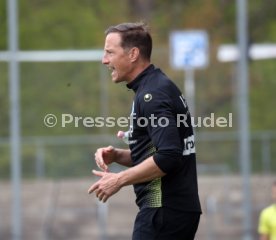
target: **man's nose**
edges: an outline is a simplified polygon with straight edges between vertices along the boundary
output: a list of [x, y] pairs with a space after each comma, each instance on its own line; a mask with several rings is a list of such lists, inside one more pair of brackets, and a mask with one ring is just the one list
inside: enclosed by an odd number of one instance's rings
[[102, 64], [108, 64], [108, 62], [109, 62], [107, 57], [105, 56], [107, 55], [103, 55], [102, 60]]

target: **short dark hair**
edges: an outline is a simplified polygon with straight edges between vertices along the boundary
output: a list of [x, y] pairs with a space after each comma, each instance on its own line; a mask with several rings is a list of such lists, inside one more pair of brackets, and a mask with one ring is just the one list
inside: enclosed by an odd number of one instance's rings
[[152, 38], [149, 32], [149, 29], [147, 24], [142, 22], [138, 23], [122, 23], [115, 26], [110, 26], [105, 32], [106, 36], [110, 33], [119, 33], [121, 36], [121, 47], [125, 49], [129, 49], [133, 47], [137, 47], [140, 51], [141, 56], [146, 60], [150, 60], [151, 56], [152, 48]]

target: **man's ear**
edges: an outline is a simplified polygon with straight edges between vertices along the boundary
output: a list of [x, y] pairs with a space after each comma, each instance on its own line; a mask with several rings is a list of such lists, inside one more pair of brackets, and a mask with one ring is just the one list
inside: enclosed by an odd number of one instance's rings
[[136, 47], [134, 47], [130, 49], [129, 54], [130, 61], [133, 62], [137, 60], [139, 56], [140, 52], [138, 48]]

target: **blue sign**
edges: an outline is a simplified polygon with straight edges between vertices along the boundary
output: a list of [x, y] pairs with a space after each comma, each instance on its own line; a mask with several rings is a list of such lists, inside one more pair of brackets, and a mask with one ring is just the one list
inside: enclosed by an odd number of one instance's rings
[[176, 69], [199, 68], [205, 68], [208, 64], [208, 36], [206, 32], [198, 30], [192, 31], [175, 31], [171, 33], [170, 38], [170, 46], [171, 50], [170, 59], [171, 66]]

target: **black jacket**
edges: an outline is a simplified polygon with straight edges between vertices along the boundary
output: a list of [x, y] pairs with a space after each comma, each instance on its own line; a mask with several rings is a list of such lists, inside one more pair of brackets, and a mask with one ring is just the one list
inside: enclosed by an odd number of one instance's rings
[[131, 122], [129, 132], [129, 145], [134, 166], [140, 163], [148, 157], [153, 156], [154, 161], [161, 170], [166, 173], [166, 176], [145, 183], [135, 184], [134, 188], [136, 195], [136, 202], [139, 208], [150, 207], [161, 207], [163, 206], [185, 211], [201, 212], [201, 210], [198, 193], [195, 147], [193, 129], [191, 123], [191, 118], [186, 101], [177, 86], [159, 69], [151, 65], [126, 86], [135, 92], [131, 115]]

